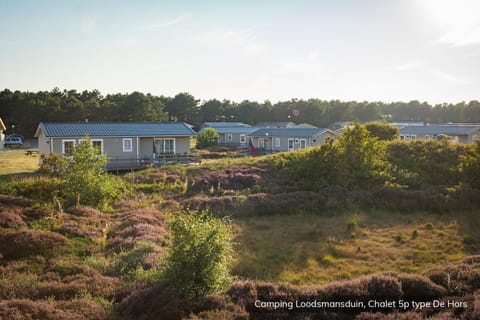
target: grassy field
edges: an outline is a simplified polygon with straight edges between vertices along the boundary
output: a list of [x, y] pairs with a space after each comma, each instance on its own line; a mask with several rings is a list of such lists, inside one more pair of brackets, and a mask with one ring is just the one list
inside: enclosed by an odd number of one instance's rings
[[478, 250], [479, 239], [476, 231], [480, 225], [474, 214], [460, 214], [455, 217], [419, 213], [413, 214], [377, 213], [359, 213], [324, 216], [304, 214], [298, 215], [282, 215], [239, 219], [235, 221], [235, 240], [237, 244], [237, 260], [233, 269], [234, 275], [255, 279], [298, 284], [323, 284], [334, 280], [347, 279], [376, 272], [391, 271], [418, 273], [439, 264], [458, 260]]
[[12, 150], [0, 150], [0, 176], [15, 174], [19, 174], [32, 173], [38, 169], [38, 156], [26, 156], [24, 153], [25, 151], [21, 149], [16, 149]]

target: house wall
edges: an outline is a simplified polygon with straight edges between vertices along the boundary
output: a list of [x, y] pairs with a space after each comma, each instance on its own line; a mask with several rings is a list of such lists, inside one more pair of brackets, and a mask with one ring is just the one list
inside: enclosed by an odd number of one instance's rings
[[[457, 135], [459, 136], [450, 135], [450, 136], [453, 140], [463, 144], [470, 143], [474, 142], [474, 139], [473, 139], [476, 134], [478, 140], [479, 138], [480, 140], [480, 130], [478, 130], [473, 133], [469, 135]], [[420, 134], [413, 134], [416, 135], [415, 140], [432, 140], [435, 134], [433, 133], [422, 133]], [[402, 133], [401, 135], [405, 136], [406, 135], [412, 135], [409, 133]], [[408, 139], [411, 140], [413, 139]], [[428, 135], [428, 139], [427, 138]]]
[[[245, 141], [245, 143], [240, 143], [240, 133], [232, 133], [232, 140], [229, 141], [228, 138], [228, 133], [224, 133], [226, 134], [219, 134], [219, 138], [218, 143], [221, 145], [243, 146], [246, 146], [248, 141], [247, 137]], [[249, 136], [245, 133], [244, 134], [246, 137]]]
[[[124, 137], [95, 137], [91, 139], [102, 139], [103, 143], [103, 150], [107, 157], [113, 159], [137, 159], [137, 137], [130, 137], [126, 136]], [[153, 153], [153, 137], [139, 137], [139, 146], [140, 146], [138, 155], [140, 158], [151, 157]], [[189, 153], [190, 149], [190, 137], [174, 137], [175, 141], [175, 149], [177, 154]], [[53, 152], [60, 154], [62, 154], [62, 140], [75, 140], [75, 145], [79, 144], [84, 137], [77, 137], [59, 138], [52, 138], [53, 144]], [[50, 153], [50, 145], [47, 141], [51, 139], [46, 137], [41, 132], [38, 137], [39, 149], [39, 154], [46, 154]], [[123, 151], [123, 138], [132, 138], [132, 151]]]
[[4, 135], [2, 130], [0, 130], [0, 150], [4, 149], [5, 135]]
[[[323, 144], [327, 138], [335, 139], [335, 135], [329, 132], [325, 132], [320, 135], [313, 137], [274, 137], [276, 136], [262, 138], [258, 137], [253, 137], [252, 139], [254, 148], [258, 148], [259, 139], [267, 139], [265, 142], [265, 151], [281, 152], [286, 151], [291, 151], [288, 147], [290, 139], [293, 139], [293, 150], [301, 149], [301, 140], [305, 140], [305, 148]], [[277, 146], [276, 142], [276, 138], [280, 138], [280, 146]]]

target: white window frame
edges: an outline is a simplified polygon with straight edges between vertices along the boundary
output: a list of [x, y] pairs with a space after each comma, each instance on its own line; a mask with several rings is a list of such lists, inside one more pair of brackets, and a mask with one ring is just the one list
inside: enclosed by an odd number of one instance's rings
[[[288, 151], [292, 151], [295, 150], [295, 146], [294, 141], [296, 139], [290, 138], [288, 138], [288, 139], [287, 147]], [[290, 147], [290, 142], [291, 144], [292, 147]]]
[[247, 140], [246, 138], [246, 134], [240, 134], [240, 142], [241, 144], [245, 144]]
[[[76, 145], [76, 140], [74, 139], [62, 139], [62, 155], [65, 156], [65, 142], [73, 142], [73, 146], [72, 151], [73, 151]], [[71, 154], [65, 157], [71, 158]]]
[[[300, 139], [300, 149], [303, 149], [307, 148], [307, 139]], [[305, 143], [303, 148], [302, 147], [302, 142], [303, 142]]]
[[232, 141], [233, 139], [233, 135], [230, 133], [228, 133], [227, 136], [227, 141]]
[[[162, 144], [160, 152], [161, 155], [166, 154], [176, 154], [176, 139], [174, 138], [154, 138], [154, 143], [156, 144], [155, 142], [161, 140], [163, 141]], [[173, 142], [173, 152], [171, 153], [166, 153], [165, 150], [165, 141], [167, 140], [172, 140]]]
[[[93, 149], [93, 142], [101, 142], [101, 146], [100, 151], [101, 151], [100, 155], [104, 154], [104, 144], [103, 139], [98, 139], [99, 138], [95, 139], [90, 139], [90, 143]], [[78, 142], [78, 144], [83, 143], [81, 142], [85, 140], [86, 139], [79, 139]]]
[[431, 138], [432, 137], [428, 134], [425, 135], [425, 140], [430, 140]]
[[275, 139], [275, 144], [276, 148], [280, 148], [281, 146], [281, 139], [277, 137]]
[[258, 141], [258, 148], [265, 148], [265, 140], [267, 140], [263, 138], [259, 138]]
[[[133, 138], [123, 138], [122, 141], [122, 146], [123, 152], [133, 152]], [[126, 145], [125, 144], [128, 140], [130, 143], [130, 148], [126, 148]]]
[[99, 142], [101, 143], [100, 154], [100, 155], [104, 154], [104, 143], [103, 139], [90, 139], [90, 141], [93, 149], [93, 143], [95, 142]]

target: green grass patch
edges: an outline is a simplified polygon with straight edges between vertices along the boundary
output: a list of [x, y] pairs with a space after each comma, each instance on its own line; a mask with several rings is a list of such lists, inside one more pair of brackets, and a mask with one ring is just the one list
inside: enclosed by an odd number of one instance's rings
[[35, 172], [39, 167], [39, 161], [38, 156], [26, 156], [23, 149], [15, 149], [13, 150], [0, 150], [0, 164], [1, 162], [0, 171], [0, 177], [8, 175], [19, 174], [27, 174]]
[[[246, 278], [278, 282], [287, 282], [297, 284], [321, 284], [336, 280], [340, 280], [382, 271], [392, 271], [418, 273], [440, 264], [460, 259], [475, 252], [480, 240], [470, 225], [478, 213], [466, 213], [458, 214], [454, 217], [420, 213], [405, 215], [389, 212], [380, 212], [360, 213], [356, 212], [318, 216], [311, 214], [285, 215], [280, 214], [266, 217], [239, 218], [235, 220], [235, 237], [237, 257], [233, 270], [234, 275]], [[352, 221], [355, 221], [355, 236], [352, 237]]]

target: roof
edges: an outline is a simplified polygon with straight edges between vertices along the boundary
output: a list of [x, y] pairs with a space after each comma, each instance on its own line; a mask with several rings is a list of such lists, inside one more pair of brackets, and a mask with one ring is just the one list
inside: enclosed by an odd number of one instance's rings
[[255, 124], [256, 127], [263, 128], [285, 128], [294, 127], [296, 124], [293, 122], [259, 122]]
[[[253, 132], [259, 128], [251, 127], [245, 127], [237, 126], [235, 127], [223, 127], [213, 128], [219, 134], [233, 133], [234, 134], [249, 134]], [[204, 128], [200, 129], [198, 133], [200, 134], [203, 133], [206, 128], [205, 126]]]
[[5, 131], [6, 129], [6, 128], [1, 118], [0, 119], [0, 129], [1, 131]]
[[126, 123], [122, 122], [100, 123], [88, 122], [90, 123], [40, 123], [35, 134], [37, 138], [41, 129], [47, 137], [78, 137], [87, 136], [91, 137], [102, 136], [191, 136], [197, 134], [185, 123], [138, 123], [132, 122]]
[[251, 126], [242, 122], [205, 122], [201, 124], [202, 129], [204, 127], [211, 127], [215, 128], [224, 127], [237, 127], [235, 126], [244, 127], [251, 127]]
[[480, 125], [424, 125], [422, 126], [407, 126], [400, 129], [400, 134], [408, 133], [409, 134], [431, 134], [435, 135], [435, 134], [458, 135], [468, 135], [480, 129]]
[[315, 126], [307, 123], [302, 123], [297, 125], [296, 124], [295, 128], [319, 128]]
[[250, 136], [257, 137], [263, 137], [267, 136], [276, 137], [310, 137], [319, 135], [326, 132], [329, 132], [333, 134], [333, 132], [328, 129], [324, 128], [261, 128], [251, 133]]

